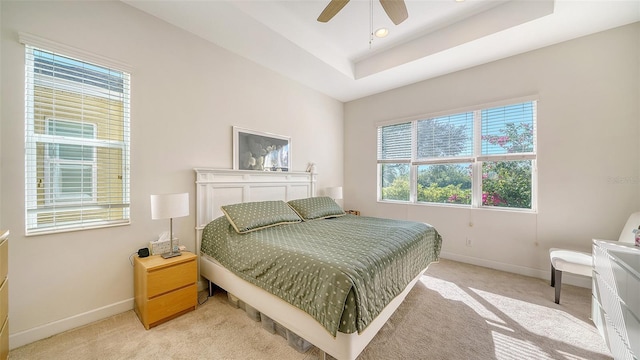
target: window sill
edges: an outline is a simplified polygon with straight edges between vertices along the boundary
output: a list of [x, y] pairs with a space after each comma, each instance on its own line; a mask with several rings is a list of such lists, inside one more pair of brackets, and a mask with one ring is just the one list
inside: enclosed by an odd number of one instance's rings
[[490, 211], [505, 212], [515, 213], [530, 214], [537, 214], [537, 211], [532, 209], [509, 208], [503, 207], [489, 207], [485, 206], [481, 207], [473, 207], [470, 205], [450, 204], [442, 203], [437, 203], [415, 202], [392, 200], [377, 200], [377, 203], [384, 204], [403, 205], [412, 206], [435, 207], [455, 209], [470, 210]]

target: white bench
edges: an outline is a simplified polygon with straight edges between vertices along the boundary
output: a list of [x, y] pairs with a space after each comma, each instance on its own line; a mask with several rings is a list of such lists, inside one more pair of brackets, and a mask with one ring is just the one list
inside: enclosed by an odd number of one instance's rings
[[[562, 273], [564, 272], [591, 277], [593, 269], [593, 262], [591, 253], [577, 251], [558, 248], [551, 248], [549, 252], [551, 264], [551, 286], [555, 287], [555, 303], [559, 305], [561, 287]], [[623, 242], [628, 242], [633, 243], [635, 240], [634, 229], [638, 229], [640, 225], [640, 212], [634, 212], [628, 219], [620, 235], [618, 241]]]

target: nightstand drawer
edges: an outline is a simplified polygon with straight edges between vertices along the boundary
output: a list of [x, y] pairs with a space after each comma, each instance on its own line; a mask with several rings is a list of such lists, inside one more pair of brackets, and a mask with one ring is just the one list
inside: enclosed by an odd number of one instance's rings
[[148, 272], [147, 287], [147, 297], [151, 299], [157, 296], [174, 290], [178, 288], [183, 287], [196, 282], [197, 265], [195, 260], [184, 263], [158, 269], [153, 269]]
[[197, 302], [197, 287], [193, 282], [190, 286], [162, 295], [150, 300], [147, 305], [148, 307], [148, 322], [150, 326], [154, 326], [154, 323], [161, 320], [165, 320], [175, 314], [180, 314], [182, 311], [194, 309]]

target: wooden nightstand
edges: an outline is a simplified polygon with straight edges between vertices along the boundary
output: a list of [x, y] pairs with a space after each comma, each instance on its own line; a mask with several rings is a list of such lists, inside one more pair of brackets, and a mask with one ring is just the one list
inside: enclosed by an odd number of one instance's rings
[[165, 259], [158, 255], [151, 256], [144, 258], [134, 257], [134, 282], [135, 304], [134, 310], [146, 329], [150, 328], [195, 309], [197, 305], [197, 256], [188, 252], [182, 252], [181, 256]]

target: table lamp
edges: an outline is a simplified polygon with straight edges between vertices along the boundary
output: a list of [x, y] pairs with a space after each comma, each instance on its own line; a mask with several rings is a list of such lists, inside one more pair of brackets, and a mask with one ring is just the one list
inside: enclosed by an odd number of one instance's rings
[[170, 252], [162, 254], [162, 258], [169, 258], [181, 255], [180, 251], [174, 251], [174, 241], [172, 225], [173, 223], [173, 218], [188, 216], [189, 214], [189, 193], [179, 193], [177, 194], [173, 194], [151, 195], [151, 215], [153, 220], [162, 219], [170, 219], [170, 229], [169, 233], [170, 241]]
[[343, 197], [343, 188], [341, 187], [328, 187], [326, 191], [326, 195], [331, 198], [335, 200], [342, 199]]

